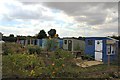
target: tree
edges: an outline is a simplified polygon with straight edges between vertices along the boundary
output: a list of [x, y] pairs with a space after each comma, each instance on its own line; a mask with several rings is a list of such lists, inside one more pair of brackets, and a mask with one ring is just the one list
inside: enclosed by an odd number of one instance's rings
[[9, 37], [14, 37], [14, 35], [12, 34], [10, 34]]
[[50, 29], [52, 30], [48, 31], [49, 36], [52, 38], [55, 36], [56, 32], [56, 30], [54, 29]]
[[85, 37], [79, 36], [78, 39], [83, 40], [85, 40]]
[[38, 39], [46, 38], [47, 36], [46, 32], [44, 30], [40, 30], [40, 31], [37, 36]]
[[13, 34], [10, 34], [7, 40], [7, 41], [11, 42], [15, 42], [16, 40], [16, 39]]

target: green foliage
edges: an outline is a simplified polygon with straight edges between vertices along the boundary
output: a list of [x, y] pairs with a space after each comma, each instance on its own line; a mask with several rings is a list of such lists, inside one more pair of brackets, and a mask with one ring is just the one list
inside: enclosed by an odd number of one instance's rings
[[56, 30], [54, 29], [50, 29], [52, 30], [48, 31], [49, 36], [53, 38], [55, 36], [56, 32]]
[[[61, 50], [63, 49], [58, 49], [53, 52], [50, 52], [49, 54], [49, 58], [44, 56], [41, 56], [45, 54], [41, 54], [39, 57], [37, 54], [28, 54], [22, 50], [21, 45], [13, 43], [4, 43], [7, 45], [3, 45], [3, 50], [5, 51], [5, 49], [9, 49], [5, 52], [9, 54], [7, 55], [3, 55], [2, 58], [2, 72], [3, 78], [8, 78], [12, 77], [12, 78], [16, 77], [23, 78], [29, 78], [33, 77], [35, 78], [40, 77], [38, 78], [49, 77], [53, 78], [55, 77], [59, 77], [63, 78], [65, 77], [82, 78], [102, 78], [117, 77], [116, 73], [109, 73], [108, 75], [108, 71], [117, 71], [118, 66], [114, 65], [111, 64], [109, 67], [105, 64], [98, 65], [89, 67], [88, 68], [84, 68], [76, 66], [76, 60], [72, 54], [67, 51]], [[41, 52], [41, 48], [37, 46], [27, 46], [26, 49], [27, 48], [26, 50], [33, 48], [34, 50], [35, 48], [35, 52], [33, 53]], [[88, 61], [91, 57], [91, 55], [84, 55], [84, 59], [88, 59]], [[105, 71], [107, 72], [102, 72]]]
[[35, 46], [32, 45], [28, 46], [28, 50], [30, 54], [36, 54], [34, 53], [39, 54], [41, 53], [41, 48], [39, 46]]
[[73, 59], [73, 55], [70, 53], [66, 51], [59, 49], [58, 49], [53, 53], [52, 53], [49, 59], [49, 61], [53, 62], [52, 63], [48, 65], [50, 66], [46, 67], [47, 70], [49, 75], [52, 77], [56, 77], [54, 76], [60, 73], [64, 72], [64, 67], [66, 67], [66, 65], [69, 65], [65, 63], [70, 63], [70, 60]]
[[38, 39], [47, 38], [47, 35], [45, 31], [44, 30], [40, 30], [40, 31], [37, 36]]
[[10, 42], [16, 42], [17, 38], [12, 36], [11, 34], [12, 37], [8, 36], [3, 36], [2, 39], [3, 41]]
[[2, 65], [3, 69], [2, 67], [3, 71], [3, 76], [6, 77], [14, 77], [14, 75], [16, 75], [22, 78], [29, 77], [35, 77], [36, 75], [36, 77], [42, 74], [43, 69], [41, 68], [45, 67], [44, 60], [43, 62], [42, 58], [36, 56], [38, 55], [31, 54], [33, 55], [23, 54], [13, 54], [15, 55], [8, 54], [10, 55], [3, 56], [3, 67]]
[[2, 45], [3, 55], [14, 54], [25, 53], [26, 48], [23, 48], [22, 45], [14, 43], [6, 43], [8, 42], [5, 43]]
[[47, 42], [46, 46], [48, 51], [50, 51], [52, 46], [53, 46], [52, 42], [53, 44], [52, 40], [48, 39]]
[[56, 38], [51, 38], [53, 39], [49, 39], [47, 40], [47, 44], [46, 47], [47, 45], [47, 50], [50, 51], [58, 49], [58, 43]]
[[55, 55], [59, 55], [61, 58], [66, 59], [72, 59], [73, 58], [73, 54], [72, 54], [67, 51], [65, 51], [61, 49], [57, 49], [55, 52]]
[[14, 37], [14, 34], [10, 34], [9, 37]]

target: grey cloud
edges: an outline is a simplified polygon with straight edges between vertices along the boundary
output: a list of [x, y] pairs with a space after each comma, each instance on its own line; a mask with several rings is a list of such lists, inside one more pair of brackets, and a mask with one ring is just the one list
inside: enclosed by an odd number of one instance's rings
[[[49, 16], [45, 16], [42, 12], [45, 12], [45, 9], [41, 7], [38, 6], [38, 8], [37, 6], [35, 10], [34, 7], [35, 9], [34, 4], [33, 6], [32, 4], [33, 8], [31, 7], [29, 8], [25, 8], [29, 6], [27, 5], [22, 5], [21, 2], [17, 2], [17, 5], [16, 3], [10, 4], [11, 3], [6, 3], [5, 6], [7, 7], [8, 13], [6, 13], [2, 15], [4, 20], [5, 20], [9, 19], [8, 20], [12, 19], [10, 20], [15, 19], [34, 19], [49, 20], [53, 20], [53, 17]], [[41, 5], [40, 3], [39, 5]]]
[[40, 17], [41, 15], [42, 17], [41, 13], [37, 13], [32, 11], [22, 10], [18, 10], [13, 12], [10, 14], [11, 17], [19, 19], [39, 19]]
[[114, 19], [113, 17], [111, 21], [108, 22], [111, 23], [118, 22], [118, 17], [114, 17]]
[[113, 32], [118, 33], [118, 27], [117, 22], [113, 22], [115, 23], [111, 23], [98, 26], [97, 27], [101, 28], [97, 30], [99, 31], [97, 32], [104, 33]]
[[[107, 14], [107, 9], [115, 9], [116, 12], [117, 8], [116, 10], [117, 3], [115, 2], [105, 2], [107, 3], [103, 2], [46, 2], [48, 3], [43, 3], [44, 5], [49, 7], [53, 9], [57, 9], [61, 10], [70, 16], [73, 16], [74, 17], [76, 21], [85, 22], [83, 21], [87, 22], [88, 25], [93, 25], [102, 24], [104, 23], [108, 13]], [[86, 18], [79, 18], [79, 16], [86, 16]]]
[[90, 15], [85, 17], [87, 18], [81, 17], [77, 17], [79, 16], [75, 17], [75, 21], [76, 20], [79, 22], [87, 22], [88, 25], [96, 25], [103, 24], [105, 22], [106, 14], [100, 14], [96, 15]]

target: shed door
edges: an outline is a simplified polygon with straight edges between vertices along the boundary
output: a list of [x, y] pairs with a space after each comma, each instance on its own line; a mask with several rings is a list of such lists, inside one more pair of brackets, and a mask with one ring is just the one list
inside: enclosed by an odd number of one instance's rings
[[100, 61], [102, 61], [102, 49], [103, 45], [102, 40], [95, 40], [95, 60]]
[[71, 51], [72, 51], [72, 40], [68, 40], [68, 50]]

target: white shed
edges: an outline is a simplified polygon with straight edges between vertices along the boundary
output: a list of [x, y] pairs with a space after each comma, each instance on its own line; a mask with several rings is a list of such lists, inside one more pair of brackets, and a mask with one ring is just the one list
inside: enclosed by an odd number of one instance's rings
[[77, 39], [79, 38], [70, 37], [67, 37], [63, 38], [63, 48], [64, 50], [73, 51], [84, 51], [85, 49], [85, 41], [83, 40]]

